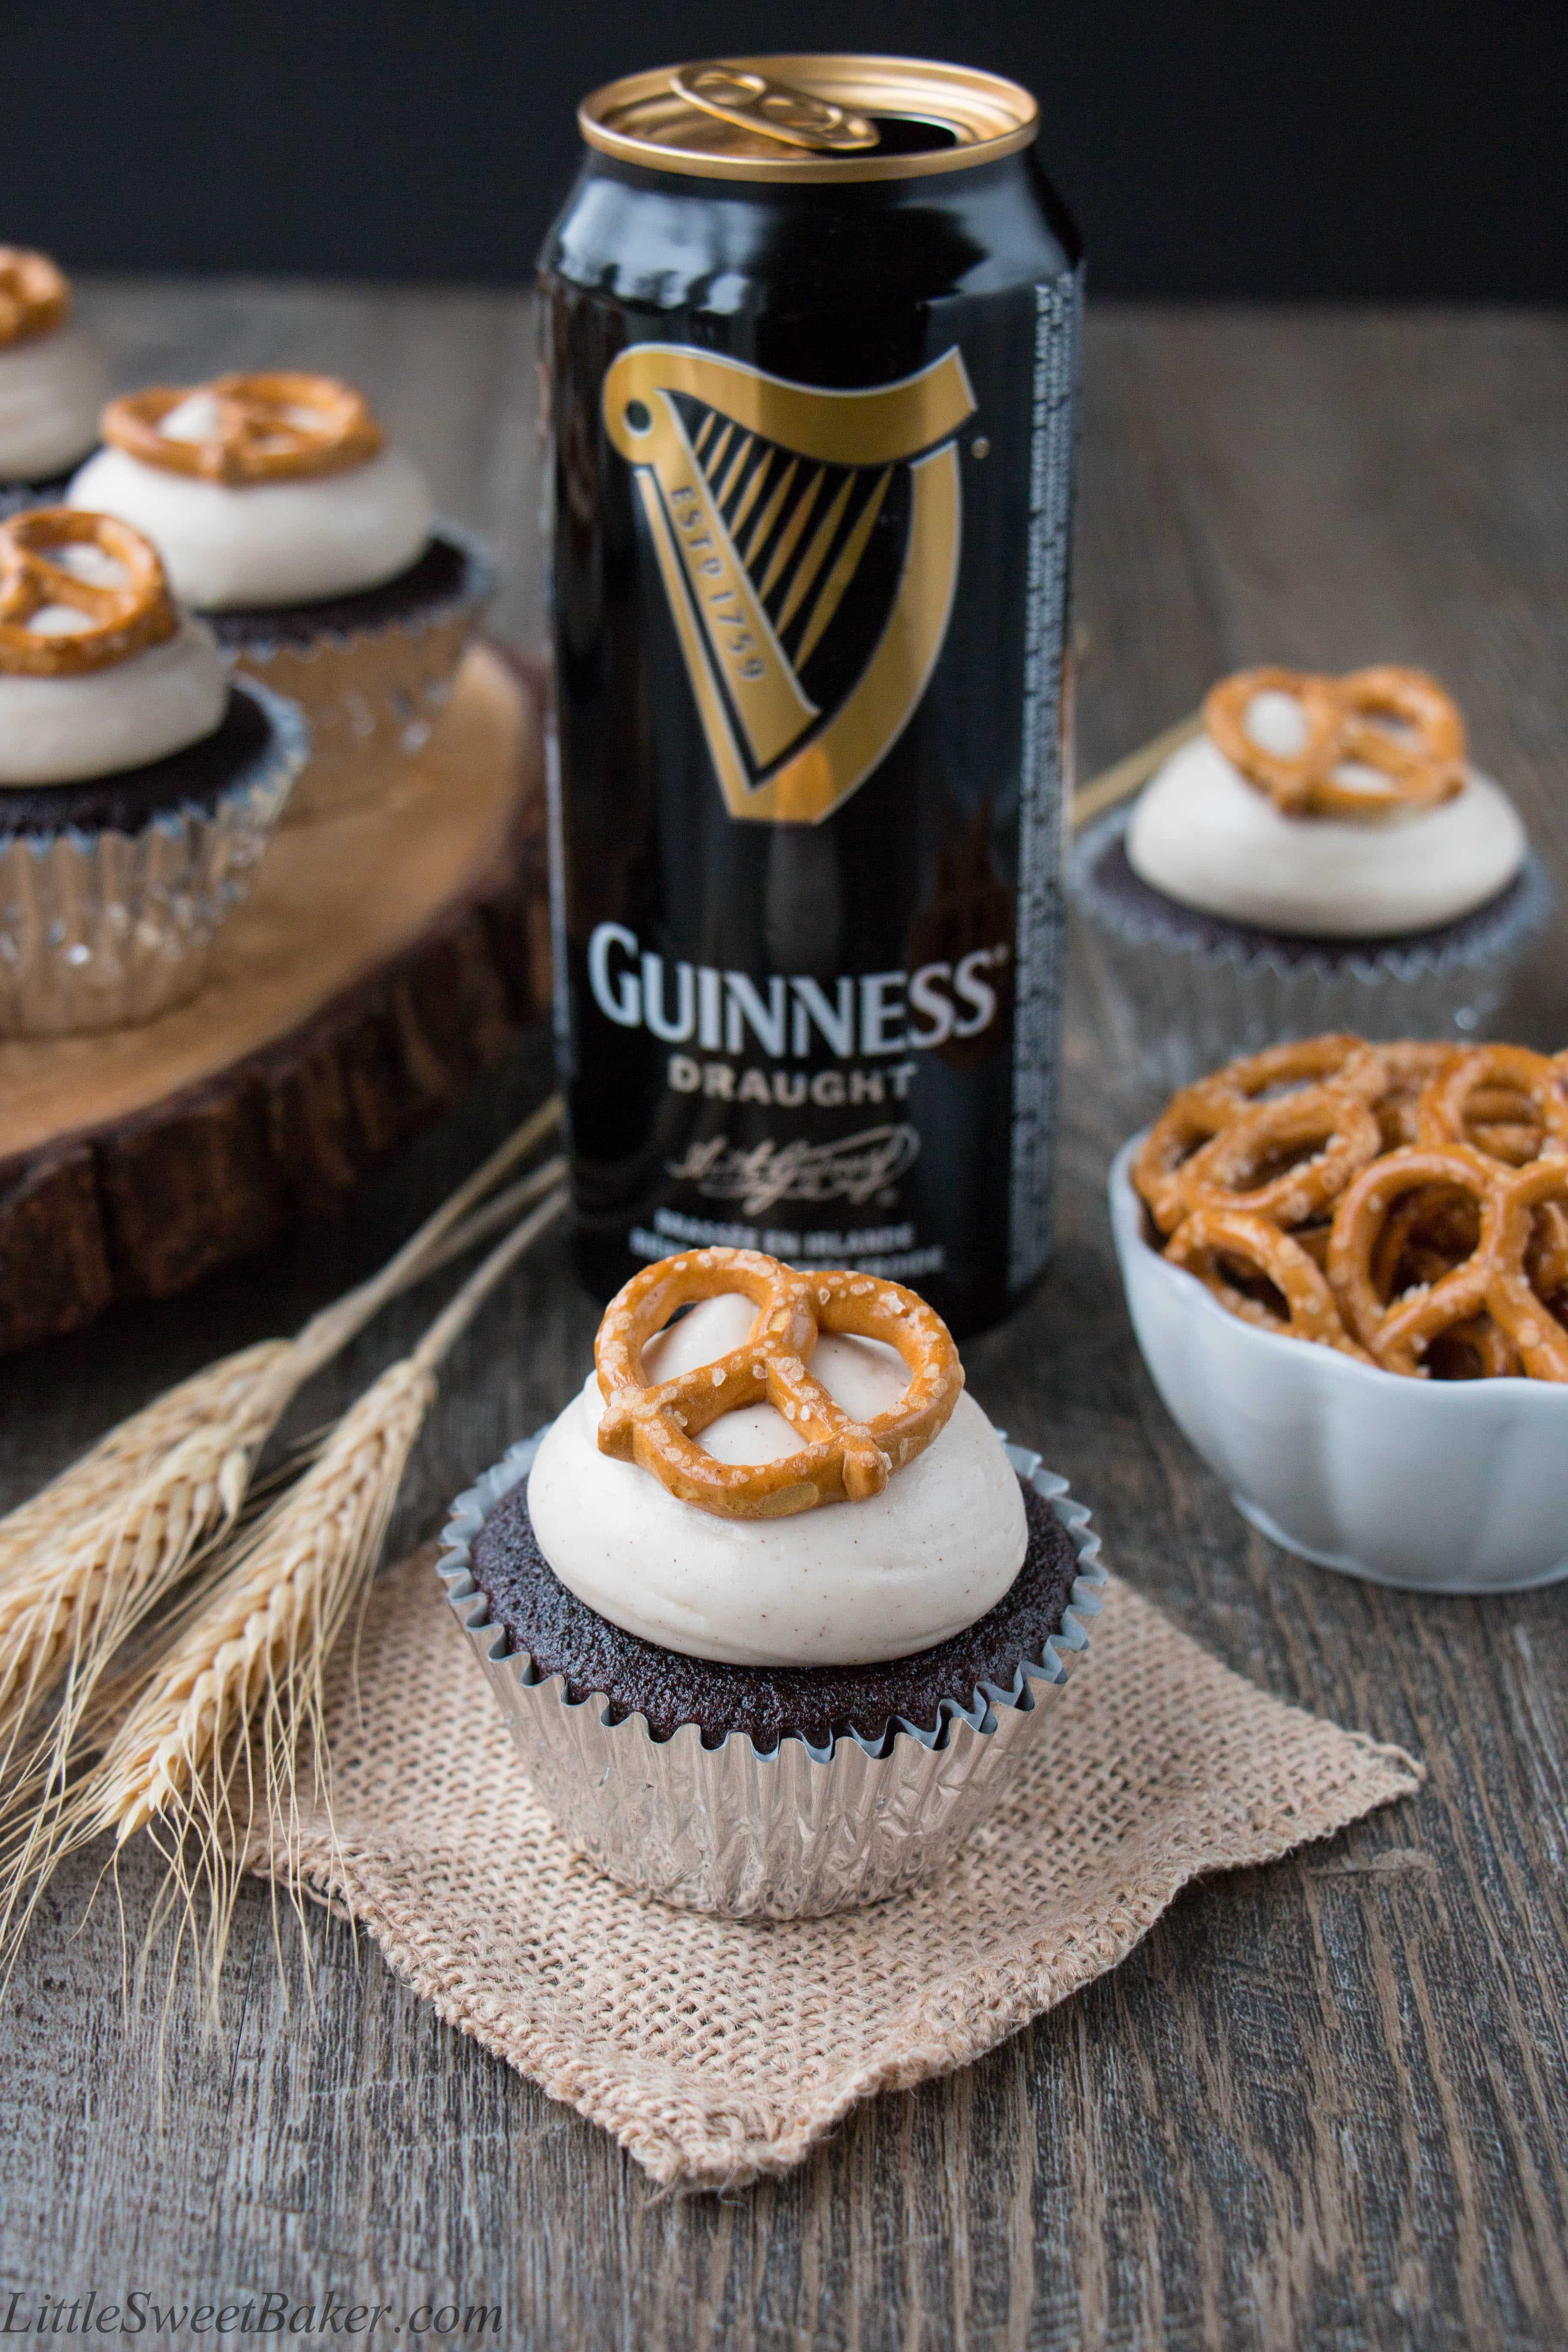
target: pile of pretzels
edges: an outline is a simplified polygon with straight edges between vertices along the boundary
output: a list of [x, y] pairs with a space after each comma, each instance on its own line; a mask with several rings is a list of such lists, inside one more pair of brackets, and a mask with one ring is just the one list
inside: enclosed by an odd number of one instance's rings
[[1505, 1044], [1466, 1048], [1420, 1041], [1380, 1045], [1331, 1034], [1246, 1056], [1175, 1094], [1150, 1132], [1135, 1160], [1132, 1176], [1168, 1260], [1194, 1274], [1232, 1314], [1268, 1330], [1333, 1348], [1394, 1374], [1420, 1378], [1524, 1377], [1568, 1382], [1568, 1051], [1551, 1056]]

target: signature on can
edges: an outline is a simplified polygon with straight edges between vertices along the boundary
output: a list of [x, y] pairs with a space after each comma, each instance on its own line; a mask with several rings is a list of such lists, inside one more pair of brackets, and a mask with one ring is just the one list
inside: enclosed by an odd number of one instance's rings
[[740, 1201], [746, 1214], [759, 1216], [781, 1201], [826, 1202], [841, 1198], [860, 1206], [887, 1190], [918, 1158], [921, 1146], [918, 1131], [907, 1123], [872, 1128], [832, 1144], [815, 1146], [796, 1140], [779, 1148], [771, 1139], [748, 1149], [731, 1148], [725, 1135], [693, 1142], [680, 1161], [667, 1162], [668, 1173], [710, 1198]]

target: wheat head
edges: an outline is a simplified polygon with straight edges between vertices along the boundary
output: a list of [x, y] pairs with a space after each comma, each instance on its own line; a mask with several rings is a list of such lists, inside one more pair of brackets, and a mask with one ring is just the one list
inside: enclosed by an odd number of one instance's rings
[[35, 1496], [0, 1518], [0, 1817], [4, 1809], [4, 1783], [23, 1718], [64, 1667], [83, 1671], [110, 1634], [122, 1639], [186, 1565], [195, 1548], [216, 1527], [233, 1520], [243, 1502], [257, 1456], [298, 1390], [362, 1329], [383, 1305], [560, 1181], [563, 1165], [553, 1160], [474, 1216], [474, 1206], [562, 1121], [562, 1098], [554, 1096], [536, 1111], [431, 1215], [378, 1274], [311, 1318], [292, 1339], [268, 1339], [206, 1368], [116, 1427]]
[[[48, 1822], [37, 1817], [38, 1788], [63, 1781], [66, 1763], [110, 1657], [184, 1575], [201, 1547], [234, 1520], [245, 1497], [256, 1460], [295, 1393], [392, 1298], [559, 1181], [563, 1163], [552, 1162], [474, 1216], [472, 1205], [559, 1123], [562, 1105], [555, 1097], [519, 1127], [375, 1276], [316, 1316], [290, 1340], [268, 1340], [209, 1367], [122, 1423], [40, 1493], [0, 1521], [0, 1834], [18, 1806], [35, 1814], [34, 1831], [22, 1843], [36, 1853]], [[29, 1747], [24, 1739], [31, 1717], [58, 1685], [50, 1721]], [[14, 1891], [0, 1861], [0, 1922], [9, 1916]]]
[[154, 1468], [182, 1440], [233, 1410], [233, 1405], [288, 1357], [292, 1342], [272, 1339], [225, 1359], [168, 1391], [118, 1425], [31, 1498], [0, 1518], [0, 1595], [19, 1582], [29, 1582], [37, 1555], [53, 1553], [60, 1539], [79, 1532], [89, 1519], [124, 1497], [142, 1474]]
[[0, 1584], [0, 1807], [9, 1767], [33, 1704], [69, 1672], [74, 1680], [61, 1698], [58, 1731], [69, 1742], [87, 1696], [90, 1672], [182, 1576], [200, 1545], [238, 1509], [255, 1459], [291, 1391], [292, 1343], [273, 1341], [222, 1360], [121, 1427], [98, 1450], [90, 1478], [64, 1477], [12, 1518], [33, 1515], [34, 1538], [16, 1572]]
[[111, 1828], [120, 1843], [156, 1815], [174, 1818], [200, 1808], [199, 1790], [227, 1775], [255, 1709], [264, 1701], [262, 1730], [291, 1746], [294, 1720], [319, 1696], [321, 1666], [383, 1536], [407, 1457], [437, 1388], [433, 1371], [407, 1360], [392, 1366], [350, 1410], [310, 1469], [256, 1527], [125, 1720], [93, 1775], [95, 1829]]
[[[287, 1860], [298, 1815], [299, 1776], [308, 1758], [323, 1793], [329, 1778], [322, 1719], [323, 1665], [348, 1612], [364, 1590], [380, 1549], [411, 1450], [437, 1391], [437, 1368], [499, 1280], [566, 1209], [565, 1189], [558, 1187], [497, 1245], [436, 1319], [413, 1354], [389, 1368], [346, 1414], [296, 1484], [229, 1546], [211, 1580], [162, 1631], [162, 1645], [131, 1678], [123, 1717], [101, 1745], [88, 1738], [95, 1688], [112, 1653], [97, 1642], [93, 1675], [70, 1676], [79, 1700], [57, 1714], [53, 1737], [59, 1761], [51, 1801], [37, 1804], [37, 1751], [24, 1781], [33, 1814], [7, 1843], [0, 1814], [0, 1966], [15, 1952], [58, 1863], [105, 1830], [121, 1844], [143, 1825], [153, 1829], [169, 1866], [147, 1941], [170, 1909], [182, 1927], [196, 1933], [195, 1895], [205, 1886], [212, 1899], [201, 1944], [212, 2010], [241, 1874], [260, 1854], [272, 1864], [281, 1843], [284, 1865], [272, 1873], [300, 1902]], [[79, 1561], [70, 1598], [77, 1605], [110, 1610], [117, 1639], [146, 1612], [145, 1594], [171, 1558], [189, 1558], [188, 1531], [226, 1489], [223, 1466], [231, 1457], [215, 1440], [205, 1457], [187, 1440], [178, 1489], [160, 1491], [166, 1512], [146, 1514], [151, 1569]], [[301, 1375], [293, 1358], [267, 1375], [245, 1407], [244, 1429], [272, 1421]], [[67, 1769], [92, 1744], [98, 1758], [68, 1786]]]
[[[321, 1734], [323, 1669], [330, 1650], [377, 1558], [409, 1454], [436, 1392], [434, 1370], [409, 1359], [391, 1366], [347, 1413], [310, 1470], [245, 1538], [230, 1564], [155, 1669], [103, 1755], [71, 1797], [66, 1847], [110, 1829], [119, 1846], [138, 1829], [151, 1824], [168, 1864], [165, 1884], [150, 1924], [143, 1965], [165, 1915], [179, 1921], [169, 1985], [187, 1931], [198, 1942], [210, 2015], [215, 2019], [224, 1956], [242, 1875], [258, 1849], [270, 1859], [279, 1837], [288, 1841], [298, 1815], [298, 1777], [308, 1758], [324, 1788], [328, 1763]], [[207, 1894], [205, 1925], [197, 1926], [196, 1896]]]

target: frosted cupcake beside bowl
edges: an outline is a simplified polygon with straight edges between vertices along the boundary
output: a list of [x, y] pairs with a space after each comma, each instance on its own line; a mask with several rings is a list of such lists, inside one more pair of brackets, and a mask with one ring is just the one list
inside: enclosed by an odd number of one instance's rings
[[539, 1796], [563, 1832], [610, 1873], [672, 1902], [741, 1916], [802, 1916], [878, 1899], [930, 1874], [994, 1804], [1019, 1756], [1048, 1735], [1048, 1694], [1081, 1649], [1104, 1582], [1087, 1515], [1030, 1453], [1005, 1444], [969, 1397], [952, 1338], [927, 1305], [895, 1283], [839, 1272], [799, 1274], [755, 1252], [715, 1248], [662, 1261], [635, 1276], [605, 1312], [590, 1379], [544, 1433], [514, 1451], [458, 1505], [442, 1564], [452, 1600], [489, 1674]]
[[123, 520], [58, 507], [29, 509], [0, 523], [0, 1034], [44, 1034], [110, 1028], [167, 1010], [200, 987], [213, 939], [227, 910], [243, 897], [308, 750], [309, 731], [297, 706], [250, 680], [233, 680], [211, 629], [177, 608], [153, 547]]
[[1448, 695], [1424, 673], [1386, 665], [1334, 678], [1269, 668], [1237, 673], [1210, 692], [1200, 733], [1171, 754], [1135, 802], [1089, 826], [1075, 850], [1071, 882], [1125, 1061], [1148, 1087], [1180, 1085], [1229, 1055], [1275, 1040], [1345, 1028], [1371, 1037], [1476, 1035], [1499, 1007], [1518, 959], [1551, 914], [1551, 890], [1507, 793], [1469, 762], [1463, 718]]
[[294, 819], [331, 813], [372, 796], [387, 780], [388, 756], [420, 749], [449, 693], [458, 663], [494, 584], [489, 560], [465, 532], [435, 519], [428, 487], [411, 457], [389, 443], [360, 393], [331, 378], [298, 371], [226, 375], [193, 388], [153, 387], [111, 402], [102, 416], [105, 446], [72, 481], [69, 503], [125, 517], [158, 546], [176, 595], [207, 618], [235, 665], [300, 701], [312, 724], [312, 765], [290, 812]]
[[48, 256], [24, 248], [0, 246], [0, 518], [30, 506], [58, 503], [64, 496], [69, 475], [97, 443], [100, 414], [109, 394], [109, 373], [98, 341], [74, 316], [70, 283]]

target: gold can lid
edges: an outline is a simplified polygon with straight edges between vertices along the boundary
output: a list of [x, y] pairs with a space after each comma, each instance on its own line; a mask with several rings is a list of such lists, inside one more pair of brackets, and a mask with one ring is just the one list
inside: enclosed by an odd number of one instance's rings
[[578, 109], [579, 128], [587, 144], [622, 162], [690, 176], [776, 183], [876, 180], [922, 176], [975, 167], [1031, 144], [1037, 129], [1037, 102], [1021, 86], [986, 72], [931, 61], [865, 55], [812, 55], [718, 58], [626, 76], [592, 93]]

